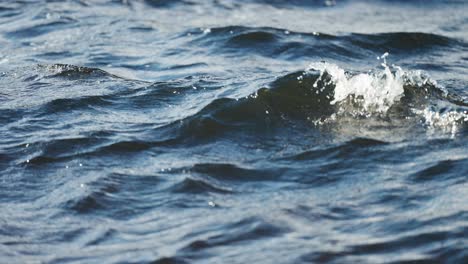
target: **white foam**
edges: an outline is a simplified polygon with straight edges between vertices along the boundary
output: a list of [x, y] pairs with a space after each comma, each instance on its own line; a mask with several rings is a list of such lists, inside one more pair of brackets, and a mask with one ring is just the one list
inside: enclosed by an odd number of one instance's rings
[[[385, 53], [377, 59], [383, 60], [382, 69], [366, 73], [350, 74], [335, 64], [324, 62], [316, 62], [309, 65], [305, 72], [313, 70], [320, 72], [320, 76], [312, 86], [317, 89], [319, 81], [325, 81], [324, 76], [326, 72], [330, 76], [330, 80], [324, 86], [334, 84], [334, 98], [329, 104], [340, 105], [337, 114], [347, 113], [353, 116], [356, 114], [361, 117], [384, 113], [395, 103], [399, 101], [404, 95], [404, 85], [408, 85], [414, 87], [414, 89], [424, 89], [427, 93], [430, 86], [435, 87], [442, 93], [442, 97], [447, 96], [448, 92], [445, 88], [439, 85], [426, 74], [420, 71], [405, 71], [400, 67], [394, 65], [388, 66], [386, 60], [389, 54]], [[447, 132], [454, 135], [462, 125], [468, 123], [468, 111], [459, 111], [453, 110], [442, 112], [430, 108], [427, 104], [420, 107], [410, 109], [422, 123], [432, 130]], [[339, 104], [351, 99], [358, 103], [358, 109], [347, 107], [347, 104]], [[328, 118], [324, 120], [317, 120], [319, 124], [332, 121], [336, 119], [335, 113], [333, 117]], [[322, 92], [325, 87], [322, 88], [316, 92]], [[408, 116], [407, 119], [414, 117]]]
[[[313, 70], [320, 70], [321, 76], [317, 81], [321, 80], [324, 73], [331, 75], [331, 82], [335, 85], [334, 98], [330, 104], [335, 104], [353, 96], [362, 106], [364, 111], [386, 112], [391, 105], [402, 97], [404, 93], [403, 85], [404, 83], [404, 72], [401, 68], [394, 66], [396, 72], [392, 73], [386, 62], [382, 63], [383, 70], [375, 73], [363, 73], [355, 75], [348, 75], [345, 70], [334, 64], [323, 62], [311, 63], [307, 69], [308, 71]], [[385, 53], [382, 57], [384, 59], [389, 54]], [[313, 87], [318, 87], [316, 82]]]

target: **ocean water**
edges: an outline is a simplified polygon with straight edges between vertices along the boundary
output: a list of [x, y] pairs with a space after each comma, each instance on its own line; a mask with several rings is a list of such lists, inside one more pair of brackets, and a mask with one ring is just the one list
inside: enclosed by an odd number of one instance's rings
[[464, 0], [427, 1], [357, 0], [172, 0], [7, 0], [0, 3], [0, 263], [468, 263], [468, 2]]

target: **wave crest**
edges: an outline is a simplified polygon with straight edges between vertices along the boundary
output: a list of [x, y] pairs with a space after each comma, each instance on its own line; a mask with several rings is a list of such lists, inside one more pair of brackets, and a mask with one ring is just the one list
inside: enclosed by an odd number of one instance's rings
[[321, 80], [323, 75], [327, 73], [331, 76], [330, 81], [334, 86], [334, 99], [329, 103], [336, 104], [351, 98], [354, 103], [359, 105], [366, 111], [385, 112], [391, 107], [394, 102], [398, 101], [405, 94], [403, 89], [404, 81], [403, 77], [404, 73], [401, 68], [397, 68], [396, 72], [392, 73], [386, 64], [381, 64], [385, 67], [383, 71], [371, 74], [365, 73], [360, 73], [356, 75], [351, 75], [341, 68], [336, 65], [324, 62], [319, 63], [312, 63], [307, 70], [314, 69], [320, 71], [320, 76], [314, 84], [316, 88], [319, 80]]
[[367, 127], [390, 129], [395, 127], [406, 127], [420, 124], [445, 132], [455, 132], [468, 121], [468, 112], [465, 104], [460, 104], [446, 89], [439, 85], [426, 74], [420, 71], [406, 71], [396, 65], [388, 66], [386, 60], [387, 53], [382, 58], [382, 68], [365, 72], [355, 73], [347, 71], [334, 64], [323, 62], [312, 63], [306, 70], [289, 74], [275, 80], [266, 88], [261, 88], [246, 98], [236, 99], [219, 99], [212, 102], [199, 112], [185, 120], [183, 128], [190, 135], [198, 135], [198, 131], [214, 131], [221, 132], [226, 130], [250, 127], [264, 128], [281, 124], [285, 121], [300, 121], [311, 122], [315, 125], [331, 124], [352, 126], [358, 132]]
[[[324, 87], [320, 87], [319, 82], [327, 78], [326, 84], [333, 87], [333, 98], [329, 104], [337, 106], [335, 113], [325, 120], [335, 122], [344, 116], [361, 117], [381, 116], [396, 118], [411, 119], [415, 117], [422, 123], [431, 128], [447, 132], [456, 133], [459, 127], [468, 122], [468, 111], [464, 108], [466, 104], [457, 99], [435, 81], [421, 71], [405, 71], [400, 67], [394, 65], [388, 66], [386, 59], [388, 52], [382, 56], [383, 63], [381, 65], [384, 69], [365, 73], [359, 73], [355, 74], [348, 72], [334, 64], [323, 62], [311, 63], [303, 74], [319, 71], [319, 76], [313, 85], [313, 89], [317, 89], [317, 92], [322, 91]], [[315, 122], [321, 124], [323, 120], [319, 120]]]

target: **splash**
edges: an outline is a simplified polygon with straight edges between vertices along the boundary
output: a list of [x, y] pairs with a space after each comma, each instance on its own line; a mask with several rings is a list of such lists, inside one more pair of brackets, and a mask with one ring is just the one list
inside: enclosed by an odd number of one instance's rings
[[356, 75], [352, 75], [336, 65], [327, 62], [311, 63], [305, 71], [315, 70], [320, 71], [320, 75], [313, 87], [317, 87], [318, 81], [323, 79], [324, 73], [331, 76], [330, 80], [328, 84], [332, 83], [335, 87], [334, 94], [334, 99], [329, 103], [334, 104], [342, 102], [348, 99], [361, 106], [365, 113], [369, 113], [373, 112], [384, 113], [391, 107], [393, 103], [398, 101], [404, 94], [404, 72], [400, 67], [392, 66], [395, 70], [393, 74], [386, 62], [387, 52], [381, 58], [385, 61], [381, 64], [384, 70], [373, 73], [361, 73]]
[[[380, 64], [382, 68], [364, 73], [352, 74], [334, 64], [325, 62], [315, 62], [310, 64], [305, 71], [305, 75], [309, 72], [318, 71], [319, 76], [312, 87], [322, 93], [327, 85], [334, 85], [334, 93], [329, 105], [337, 105], [336, 113], [324, 120], [318, 120], [319, 124], [339, 121], [343, 116], [359, 117], [386, 116], [394, 105], [406, 115], [396, 115], [406, 119], [414, 119], [430, 129], [455, 134], [460, 127], [468, 123], [468, 111], [462, 106], [455, 104], [449, 100], [449, 92], [443, 87], [439, 85], [425, 73], [421, 71], [404, 71], [401, 67], [393, 65], [389, 66], [386, 59], [390, 54], [386, 53], [376, 59], [384, 61]], [[437, 107], [440, 103], [446, 107]], [[325, 83], [322, 88], [320, 82]]]

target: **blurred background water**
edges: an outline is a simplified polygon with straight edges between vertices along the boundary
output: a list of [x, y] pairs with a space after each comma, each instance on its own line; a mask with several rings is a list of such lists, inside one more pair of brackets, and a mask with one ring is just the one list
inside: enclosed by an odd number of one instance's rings
[[463, 0], [398, 1], [334, 0], [239, 0], [68, 0], [0, 1], [0, 263], [464, 263], [468, 261], [468, 125], [468, 3]]

